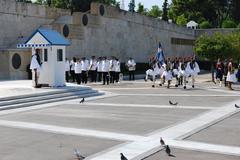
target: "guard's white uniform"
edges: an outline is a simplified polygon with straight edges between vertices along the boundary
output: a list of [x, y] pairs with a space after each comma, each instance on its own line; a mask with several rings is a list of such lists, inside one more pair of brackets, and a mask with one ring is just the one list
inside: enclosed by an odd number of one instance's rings
[[199, 66], [197, 62], [194, 62], [193, 66], [191, 68], [191, 62], [188, 62], [187, 66], [185, 71], [186, 71], [187, 76], [191, 76], [192, 78], [192, 87], [194, 88], [195, 81], [195, 77], [197, 76], [200, 71]]
[[40, 69], [41, 67], [37, 60], [37, 56], [35, 55], [33, 55], [31, 60], [30, 69], [32, 70], [36, 69]]
[[194, 62], [194, 63], [193, 67], [195, 68], [191, 68], [190, 63], [192, 62], [188, 62], [186, 69], [186, 74], [189, 76], [197, 76], [200, 71], [200, 70], [199, 66], [197, 62]]
[[169, 71], [165, 70], [162, 75], [162, 78], [164, 76], [167, 81], [171, 81], [173, 77], [172, 75], [172, 71], [170, 69]]
[[182, 68], [182, 65], [185, 65], [182, 61], [181, 63], [180, 61], [179, 66], [178, 78], [182, 77], [186, 77], [187, 75], [185, 70], [185, 66]]

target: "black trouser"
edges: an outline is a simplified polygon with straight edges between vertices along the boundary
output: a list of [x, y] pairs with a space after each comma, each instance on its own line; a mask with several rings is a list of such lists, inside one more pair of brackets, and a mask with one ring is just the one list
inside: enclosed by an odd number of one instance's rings
[[226, 88], [227, 86], [227, 76], [224, 75], [224, 84]]
[[120, 72], [115, 72], [115, 81], [118, 82], [119, 82], [120, 77], [118, 76], [120, 76]]
[[89, 73], [91, 80], [91, 82], [96, 82], [97, 80], [97, 71], [95, 70], [90, 70]]
[[71, 70], [70, 73], [72, 81], [73, 82], [75, 82], [76, 77], [75, 76], [75, 71], [73, 70]]
[[135, 80], [135, 71], [129, 71], [129, 80]]
[[116, 80], [115, 75], [115, 71], [110, 71], [110, 83], [114, 83], [115, 78]]
[[69, 82], [69, 71], [65, 71], [65, 74], [66, 82]]
[[98, 82], [101, 82], [102, 80], [102, 73], [104, 72], [97, 72], [98, 76]]
[[76, 73], [75, 76], [77, 83], [77, 84], [81, 84], [82, 77], [81, 73]]
[[83, 83], [87, 84], [87, 71], [82, 71], [82, 83]]
[[109, 84], [109, 76], [108, 72], [102, 72], [103, 74], [103, 85], [105, 85], [106, 81], [108, 86]]
[[178, 79], [178, 85], [183, 85], [183, 76], [180, 76]]

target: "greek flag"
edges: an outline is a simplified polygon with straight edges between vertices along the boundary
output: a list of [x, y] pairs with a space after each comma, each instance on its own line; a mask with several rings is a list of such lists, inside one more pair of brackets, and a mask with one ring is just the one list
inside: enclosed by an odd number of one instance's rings
[[158, 51], [156, 55], [156, 58], [161, 65], [164, 64], [165, 59], [162, 47], [161, 43], [159, 41]]

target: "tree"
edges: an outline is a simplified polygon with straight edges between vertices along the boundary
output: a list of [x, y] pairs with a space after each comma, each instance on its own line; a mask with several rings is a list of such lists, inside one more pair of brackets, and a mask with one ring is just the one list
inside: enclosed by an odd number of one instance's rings
[[144, 15], [147, 15], [147, 9], [143, 7], [145, 6], [141, 3], [138, 3], [138, 7], [137, 12]]
[[212, 27], [211, 23], [208, 21], [202, 21], [204, 22], [200, 23], [200, 25], [199, 25], [201, 29], [207, 29]]
[[131, 12], [135, 12], [135, 0], [131, 0], [131, 1], [128, 6], [129, 6], [129, 11]]
[[156, 18], [159, 17], [161, 17], [162, 13], [162, 12], [159, 7], [160, 6], [155, 5], [154, 6], [153, 5], [151, 9], [147, 14], [148, 16]]
[[[231, 14], [231, 8], [233, 5], [233, 1], [240, 1], [238, 0], [172, 0], [172, 5], [171, 5], [175, 20], [177, 19], [178, 15], [180, 15], [184, 14], [187, 19], [187, 21], [193, 20], [197, 22], [197, 23], [201, 23], [202, 21], [206, 20], [213, 24], [214, 27], [220, 27], [223, 21], [230, 18]], [[234, 3], [238, 3], [240, 2], [236, 2]], [[239, 14], [234, 14], [237, 15]]]
[[176, 24], [183, 26], [185, 26], [187, 23], [187, 18], [185, 18], [185, 17], [182, 13], [182, 15], [177, 17]]
[[240, 21], [240, 9], [239, 11], [240, 5], [240, 1], [238, 0], [232, 0], [232, 2], [230, 6], [231, 8], [231, 13], [230, 11], [231, 18], [235, 21], [239, 23]]
[[223, 28], [236, 28], [237, 26], [237, 25], [234, 21], [230, 20], [225, 20], [224, 22], [223, 20], [222, 27]]
[[201, 36], [196, 40], [195, 47], [195, 52], [201, 57], [211, 61], [212, 62], [216, 60], [218, 58], [227, 58], [234, 57], [236, 52], [234, 51], [236, 51], [233, 46], [235, 46], [230, 42], [228, 37], [229, 35], [227, 36], [220, 33], [216, 33], [212, 36], [210, 36], [206, 34]]
[[167, 21], [168, 21], [168, 0], [164, 0], [163, 7], [163, 9], [162, 20]]

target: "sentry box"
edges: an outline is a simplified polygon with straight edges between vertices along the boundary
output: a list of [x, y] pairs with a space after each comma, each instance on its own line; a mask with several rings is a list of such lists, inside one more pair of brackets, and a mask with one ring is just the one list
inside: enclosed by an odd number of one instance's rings
[[66, 50], [66, 46], [70, 45], [70, 42], [66, 39], [58, 32], [54, 30], [46, 28], [39, 28], [31, 35], [25, 43], [16, 45], [19, 48], [31, 48], [32, 50], [32, 56], [36, 55], [36, 50], [39, 54], [40, 68], [38, 66], [37, 72], [37, 76], [35, 76], [35, 72], [33, 69], [32, 75], [33, 73], [32, 79], [34, 87], [36, 84], [35, 77], [37, 77], [37, 83], [46, 86], [46, 85], [52, 87], [60, 87], [65, 86], [65, 62]]

